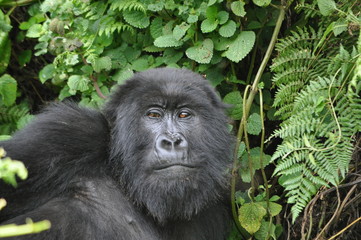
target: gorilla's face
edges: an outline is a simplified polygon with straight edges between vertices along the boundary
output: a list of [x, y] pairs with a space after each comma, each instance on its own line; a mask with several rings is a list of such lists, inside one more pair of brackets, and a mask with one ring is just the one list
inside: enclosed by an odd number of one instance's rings
[[217, 200], [221, 191], [227, 186], [227, 168], [230, 160], [232, 141], [227, 129], [223, 105], [213, 90], [201, 76], [185, 70], [163, 68], [151, 70], [136, 75], [117, 90], [106, 107], [105, 111], [112, 124], [111, 168], [131, 198], [138, 204], [145, 207], [160, 223], [170, 219], [188, 219], [203, 208]]

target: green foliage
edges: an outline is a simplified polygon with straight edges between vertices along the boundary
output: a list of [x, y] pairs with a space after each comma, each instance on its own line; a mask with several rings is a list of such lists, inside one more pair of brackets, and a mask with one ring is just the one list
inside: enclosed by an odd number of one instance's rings
[[[279, 182], [287, 192], [288, 203], [292, 203], [293, 222], [321, 186], [338, 185], [344, 178], [348, 170], [353, 150], [352, 139], [354, 135], [361, 130], [360, 124], [361, 118], [361, 101], [359, 96], [361, 88], [358, 84], [351, 90], [350, 86], [355, 78], [354, 71], [359, 68], [360, 49], [350, 47], [356, 38], [345, 38], [342, 44], [338, 43], [339, 48], [338, 52], [334, 51], [336, 42], [332, 40], [343, 31], [337, 31], [334, 36], [329, 36], [335, 23], [341, 22], [336, 18], [325, 31], [322, 27], [318, 32], [312, 29], [298, 29], [277, 44], [278, 55], [273, 61], [271, 68], [275, 73], [273, 80], [278, 89], [273, 105], [278, 108], [276, 113], [283, 121], [280, 128], [274, 132], [273, 137], [279, 137], [284, 139], [271, 158], [276, 164], [276, 168], [273, 174], [280, 176]], [[336, 3], [332, 0], [318, 0], [318, 5], [322, 15], [328, 16], [336, 10]], [[331, 39], [326, 40], [326, 36]]]

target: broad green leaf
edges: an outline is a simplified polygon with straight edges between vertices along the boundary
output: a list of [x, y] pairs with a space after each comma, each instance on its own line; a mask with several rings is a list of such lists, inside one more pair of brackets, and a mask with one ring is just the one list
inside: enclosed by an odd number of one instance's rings
[[30, 62], [32, 55], [32, 51], [30, 50], [26, 50], [22, 51], [18, 56], [18, 59], [19, 65], [23, 67], [24, 66], [28, 63]]
[[138, 28], [142, 29], [148, 27], [150, 23], [149, 16], [147, 16], [144, 12], [140, 11], [136, 11], [132, 10], [133, 11], [125, 11], [123, 12], [123, 16], [126, 22], [135, 27]]
[[228, 22], [227, 20], [227, 23], [220, 27], [219, 32], [219, 34], [223, 37], [227, 38], [233, 36], [236, 30], [236, 24], [233, 20], [229, 20]]
[[247, 132], [250, 134], [255, 135], [259, 135], [262, 129], [262, 124], [260, 115], [257, 113], [252, 113], [247, 120]]
[[256, 36], [254, 32], [252, 31], [242, 31], [237, 37], [229, 46], [228, 50], [221, 55], [226, 57], [232, 61], [237, 63], [243, 59], [252, 49], [254, 45]]
[[218, 20], [212, 18], [212, 19], [207, 18], [207, 19], [204, 20], [201, 24], [201, 31], [204, 33], [208, 33], [213, 31], [217, 28], [218, 24]]
[[253, 234], [259, 230], [260, 228], [263, 217], [265, 216], [267, 212], [265, 208], [261, 205], [257, 203], [245, 203], [239, 210], [239, 223], [240, 221], [242, 227], [246, 229], [250, 234]]
[[347, 31], [348, 27], [348, 23], [346, 19], [342, 18], [338, 19], [335, 23], [334, 21], [333, 29], [333, 32], [335, 36], [337, 36], [346, 31]]
[[206, 17], [209, 19], [215, 19], [217, 16], [218, 12], [218, 8], [215, 6], [211, 6], [207, 8], [206, 11]]
[[322, 15], [326, 16], [330, 15], [333, 11], [337, 9], [336, 4], [334, 0], [317, 0], [317, 3], [319, 8]]
[[92, 62], [92, 64], [94, 71], [98, 73], [102, 71], [103, 70], [109, 71], [110, 70], [112, 65], [111, 62], [111, 58], [107, 56], [103, 57], [97, 58]]
[[226, 23], [229, 18], [229, 13], [225, 11], [220, 11], [219, 13], [218, 11], [217, 18], [218, 20], [220, 25], [222, 25]]
[[[282, 210], [282, 205], [279, 204], [274, 202], [269, 202], [269, 212], [271, 216], [277, 216]], [[265, 201], [261, 201], [263, 202], [257, 202], [261, 205], [266, 209], [267, 209], [267, 202]]]
[[42, 25], [40, 24], [35, 24], [31, 26], [28, 30], [26, 34], [27, 37], [32, 38], [39, 38], [41, 35], [43, 31]]
[[87, 91], [89, 87], [88, 88], [89, 79], [84, 76], [80, 75], [73, 75], [69, 77], [68, 81], [68, 85], [70, 89], [71, 90], [76, 91], [78, 90], [82, 92]]
[[[263, 219], [261, 223], [260, 229], [254, 234], [254, 237], [258, 240], [263, 240], [267, 239], [272, 240], [270, 239], [277, 240], [277, 238], [275, 232], [276, 226], [272, 223], [268, 222]], [[268, 235], [271, 238], [267, 238]]]
[[163, 22], [162, 18], [158, 17], [156, 18], [152, 21], [152, 22], [150, 26], [150, 32], [151, 36], [155, 39], [163, 35], [162, 30], [163, 26]]
[[199, 63], [206, 64], [210, 63], [211, 60], [213, 55], [213, 51], [214, 45], [212, 40], [210, 39], [205, 39], [204, 41], [196, 43], [194, 47], [191, 47], [186, 50], [186, 53], [187, 57]]
[[190, 25], [184, 22], [182, 24], [178, 25], [177, 24], [173, 30], [173, 35], [176, 40], [180, 40], [186, 33], [187, 31], [190, 27]]
[[189, 15], [187, 19], [187, 22], [191, 24], [197, 22], [199, 17], [198, 15]]
[[223, 102], [233, 105], [233, 107], [229, 109], [229, 114], [231, 118], [235, 120], [239, 120], [242, 118], [243, 112], [243, 99], [240, 92], [239, 91], [236, 91], [229, 93], [224, 97]]
[[133, 70], [132, 72], [131, 68], [124, 68], [119, 70], [112, 76], [112, 80], [116, 81], [119, 84], [121, 84], [125, 82], [125, 80], [126, 80], [130, 78], [134, 75]]
[[271, 0], [252, 0], [257, 6], [264, 7], [268, 6], [271, 2]]
[[149, 64], [147, 59], [143, 58], [140, 58], [136, 60], [132, 63], [132, 69], [136, 71], [143, 71], [149, 68]]
[[231, 3], [231, 9], [234, 14], [238, 16], [243, 17], [246, 15], [246, 12], [244, 8], [245, 4], [246, 3], [242, 0], [238, 0]]
[[55, 66], [53, 64], [49, 64], [45, 66], [39, 73], [39, 78], [42, 83], [43, 83], [49, 79], [53, 78], [55, 71]]
[[17, 84], [16, 80], [11, 76], [8, 74], [4, 74], [4, 75], [0, 77], [0, 105], [10, 106], [15, 103], [16, 98]]
[[175, 39], [173, 35], [174, 34], [171, 34], [167, 35], [161, 36], [155, 39], [154, 44], [157, 47], [177, 47], [182, 45], [183, 43], [184, 42]]

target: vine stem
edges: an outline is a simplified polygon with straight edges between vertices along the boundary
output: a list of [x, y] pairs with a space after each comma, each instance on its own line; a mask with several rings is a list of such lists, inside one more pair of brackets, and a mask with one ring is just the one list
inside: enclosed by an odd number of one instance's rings
[[243, 135], [244, 128], [246, 120], [247, 120], [245, 116], [248, 116], [249, 111], [253, 102], [254, 98], [258, 91], [258, 84], [270, 58], [276, 42], [283, 21], [285, 16], [286, 8], [285, 6], [277, 7], [280, 11], [268, 48], [258, 70], [253, 83], [250, 88], [250, 92], [243, 110], [243, 115], [239, 127], [236, 140], [236, 146], [234, 151], [234, 155], [232, 171], [231, 186], [231, 200], [232, 214], [237, 228], [242, 235], [244, 235], [244, 231], [239, 222], [238, 217], [235, 200], [235, 188], [237, 175], [238, 165], [238, 154], [239, 146], [241, 142]]

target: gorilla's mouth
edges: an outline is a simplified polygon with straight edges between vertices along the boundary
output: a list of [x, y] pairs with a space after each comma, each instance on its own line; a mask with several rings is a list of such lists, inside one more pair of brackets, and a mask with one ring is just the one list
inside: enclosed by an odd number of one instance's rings
[[192, 164], [178, 163], [171, 163], [167, 164], [164, 164], [156, 166], [154, 168], [155, 171], [160, 171], [170, 169], [182, 168], [185, 169], [195, 169], [199, 167], [199, 165]]

